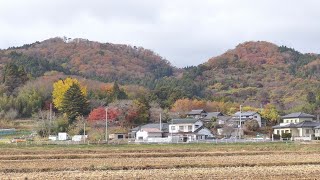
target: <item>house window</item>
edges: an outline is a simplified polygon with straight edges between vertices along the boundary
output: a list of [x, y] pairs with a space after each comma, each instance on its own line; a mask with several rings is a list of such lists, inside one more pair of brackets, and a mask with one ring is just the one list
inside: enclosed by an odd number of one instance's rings
[[257, 118], [257, 116], [254, 116], [254, 118]]
[[280, 134], [280, 129], [279, 131], [278, 129], [276, 134], [280, 135], [278, 134]]
[[175, 126], [171, 126], [171, 130], [175, 131], [173, 130], [175, 130]]
[[183, 131], [184, 130], [184, 126], [179, 126], [179, 131]]
[[118, 139], [123, 139], [125, 137], [122, 135], [118, 135]]
[[188, 131], [191, 132], [192, 132], [192, 126], [190, 124], [188, 127]]
[[310, 134], [310, 130], [308, 129], [306, 129], [306, 134]]

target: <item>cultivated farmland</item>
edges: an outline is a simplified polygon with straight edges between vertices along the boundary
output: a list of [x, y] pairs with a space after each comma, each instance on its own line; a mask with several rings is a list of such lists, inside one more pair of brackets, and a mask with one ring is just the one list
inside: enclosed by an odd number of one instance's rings
[[318, 179], [320, 172], [320, 144], [280, 143], [253, 143], [251, 144], [190, 144], [168, 145], [123, 145], [111, 146], [101, 145], [97, 146], [91, 145], [57, 146], [17, 146], [1, 145], [0, 162], [0, 179], [95, 179], [202, 179], [288, 179], [292, 178], [307, 179]]

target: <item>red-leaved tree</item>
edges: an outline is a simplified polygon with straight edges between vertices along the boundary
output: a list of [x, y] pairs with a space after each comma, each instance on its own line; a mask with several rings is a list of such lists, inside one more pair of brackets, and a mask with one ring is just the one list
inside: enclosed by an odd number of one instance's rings
[[[97, 121], [104, 121], [106, 118], [106, 111], [104, 107], [99, 107], [97, 108], [92, 111], [91, 112], [88, 117], [88, 120], [92, 122]], [[116, 120], [120, 113], [120, 111], [118, 109], [114, 108], [108, 108], [108, 121], [111, 122], [115, 120]]]

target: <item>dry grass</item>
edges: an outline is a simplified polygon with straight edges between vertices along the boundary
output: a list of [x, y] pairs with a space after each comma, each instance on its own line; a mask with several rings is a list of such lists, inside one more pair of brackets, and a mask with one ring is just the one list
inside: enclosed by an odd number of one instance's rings
[[146, 179], [150, 180], [157, 179], [253, 179], [251, 180], [261, 179], [319, 179], [320, 165], [300, 165], [298, 166], [286, 166], [254, 167], [238, 167], [216, 168], [197, 168], [189, 169], [191, 168], [167, 169], [136, 170], [101, 171], [76, 171], [44, 172], [22, 173], [0, 173], [0, 177], [3, 179], [93, 179]]
[[165, 145], [153, 146], [124, 146], [114, 147], [109, 146], [67, 147], [54, 146], [49, 147], [15, 147], [3, 148], [0, 154], [0, 175], [1, 179], [23, 179], [25, 178], [36, 179], [77, 179], [81, 178], [86, 179], [194, 179], [276, 179], [305, 178], [316, 179], [320, 171], [320, 144], [276, 144], [278, 145], [270, 144], [271, 148], [266, 145], [248, 145], [250, 146], [230, 145], [212, 146], [199, 144], [199, 146], [194, 145], [186, 146]]

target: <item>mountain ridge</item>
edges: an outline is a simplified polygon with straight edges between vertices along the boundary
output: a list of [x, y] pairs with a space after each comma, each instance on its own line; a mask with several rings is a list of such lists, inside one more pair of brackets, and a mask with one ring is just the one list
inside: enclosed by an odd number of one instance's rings
[[177, 68], [171, 65], [170, 62], [153, 51], [139, 47], [118, 44], [94, 42], [84, 39], [52, 38], [41, 42], [37, 42], [19, 47], [15, 47], [0, 51], [0, 71], [7, 62], [13, 62], [25, 68], [29, 74], [35, 77], [40, 77], [49, 71], [57, 71], [69, 75], [75, 75], [104, 82], [112, 82], [116, 81], [122, 84], [134, 84], [146, 87], [153, 93], [153, 98], [169, 108], [178, 98], [196, 98], [219, 101], [227, 101], [236, 102], [257, 107], [270, 103], [276, 105], [278, 109], [288, 111], [297, 108], [309, 107], [306, 111], [313, 111], [317, 108], [308, 106], [307, 91], [317, 95], [320, 85], [320, 58], [318, 54], [307, 53], [303, 54], [291, 48], [264, 41], [250, 41], [242, 43], [218, 56], [210, 58], [206, 63], [184, 68]]

